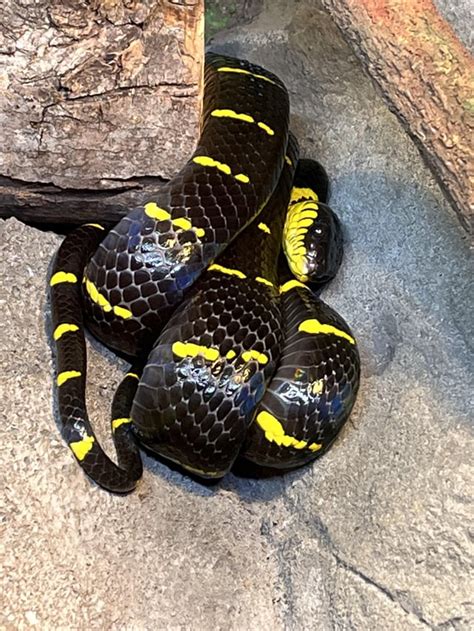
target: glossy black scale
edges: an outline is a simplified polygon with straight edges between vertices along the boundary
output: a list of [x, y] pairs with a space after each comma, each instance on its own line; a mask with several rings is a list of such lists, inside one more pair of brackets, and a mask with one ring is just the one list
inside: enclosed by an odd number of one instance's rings
[[[72, 325], [76, 330], [68, 331], [56, 340], [57, 350], [57, 369], [58, 375], [71, 373], [75, 375], [58, 387], [58, 402], [63, 436], [69, 445], [84, 444], [87, 448], [82, 452], [74, 452], [80, 464], [90, 477], [103, 487], [119, 492], [132, 491], [142, 474], [142, 462], [138, 447], [126, 424], [116, 431], [114, 438], [117, 450], [119, 466], [112, 462], [102, 449], [96, 438], [88, 417], [85, 400], [86, 376], [86, 351], [81, 290], [81, 272], [102, 238], [103, 228], [90, 224], [77, 229], [63, 241], [55, 257], [52, 279], [57, 274], [68, 274], [70, 281], [51, 285], [52, 320], [55, 332], [60, 324]], [[125, 383], [117, 394], [113, 406], [113, 418], [124, 415], [124, 407], [129, 409], [129, 403], [134, 392], [129, 390], [129, 383]], [[122, 395], [125, 391], [127, 395], [124, 402]]]
[[[264, 466], [287, 468], [303, 464], [326, 450], [350, 412], [357, 392], [359, 373], [358, 349], [343, 334], [351, 335], [344, 321], [306, 288], [292, 287], [280, 295], [278, 284], [289, 279], [278, 277], [276, 266], [293, 167], [297, 161], [296, 141], [288, 137], [288, 96], [277, 77], [247, 62], [211, 55], [207, 59], [202, 137], [194, 155], [201, 164], [192, 161], [151, 200], [155, 206], [135, 209], [106, 235], [99, 247], [101, 228], [91, 224], [67, 236], [57, 255], [53, 274], [70, 275], [77, 280], [52, 284], [54, 330], [66, 323], [67, 332], [57, 339], [58, 373], [66, 377], [59, 385], [59, 406], [64, 436], [84, 470], [100, 485], [117, 492], [133, 490], [143, 469], [135, 436], [151, 449], [205, 477], [222, 477], [239, 453]], [[112, 407], [112, 425], [119, 466], [102, 451], [87, 417], [84, 397], [86, 362], [82, 315], [84, 310], [89, 327], [98, 338], [124, 355], [142, 355], [117, 390]], [[295, 183], [318, 189], [320, 213], [306, 237], [307, 250], [314, 250], [311, 278], [319, 289], [336, 273], [341, 258], [340, 223], [326, 205], [327, 179], [318, 164], [303, 160], [298, 166]], [[312, 319], [337, 331], [298, 331], [302, 319]], [[272, 416], [270, 425], [259, 418], [261, 411]], [[215, 266], [201, 273], [215, 259]], [[157, 338], [173, 311], [174, 315]]]
[[[255, 216], [269, 198], [281, 173], [287, 144], [289, 103], [285, 87], [277, 77], [257, 66], [231, 58], [210, 54], [206, 58], [203, 118], [201, 137], [193, 157], [173, 180], [161, 189], [151, 201], [170, 215], [170, 219], [156, 220], [147, 215], [142, 207], [133, 210], [108, 233], [87, 267], [85, 274], [110, 304], [132, 311], [133, 316], [126, 319], [116, 316], [112, 310], [105, 311], [85, 294], [85, 304], [88, 326], [96, 337], [119, 352], [133, 356], [148, 348], [183, 296], [202, 271]], [[193, 162], [196, 157], [210, 158], [222, 167], [206, 166]], [[172, 223], [178, 219], [188, 219], [192, 227], [188, 229]], [[253, 122], [240, 119], [241, 115], [250, 116]], [[211, 114], [217, 110], [225, 115], [217, 117]]]
[[339, 220], [330, 207], [323, 203], [318, 203], [318, 216], [304, 241], [307, 251], [307, 255], [308, 277], [307, 284], [315, 291], [324, 286], [334, 278], [342, 262], [342, 228]]
[[[229, 470], [238, 455], [256, 406], [276, 368], [282, 340], [282, 321], [279, 303], [277, 265], [283, 227], [294, 168], [287, 163], [272, 198], [259, 216], [217, 260], [215, 266], [206, 271], [196, 283], [191, 295], [177, 311], [159, 338], [148, 359], [132, 408], [133, 427], [141, 442], [153, 451], [174, 461], [203, 477], [221, 477]], [[286, 154], [293, 166], [297, 161], [297, 143], [292, 137]], [[187, 346], [190, 355], [179, 356]]]
[[[245, 443], [241, 453], [242, 457], [260, 466], [279, 469], [289, 469], [306, 464], [327, 451], [351, 413], [358, 392], [360, 375], [360, 361], [355, 339], [344, 319], [314, 294], [310, 288], [320, 291], [336, 274], [341, 264], [343, 253], [342, 227], [337, 217], [326, 203], [329, 195], [328, 177], [320, 164], [312, 160], [300, 160], [292, 186], [317, 194], [317, 216], [306, 236], [310, 276], [306, 286], [295, 281], [283, 256], [280, 260], [280, 281], [286, 290], [281, 294], [280, 305], [284, 330], [282, 350], [277, 369], [254, 415], [254, 420], [246, 435]], [[304, 330], [298, 330], [303, 323], [309, 323]]]
[[[343, 318], [306, 288], [295, 287], [282, 295], [281, 306], [284, 325], [284, 343], [279, 365], [255, 414], [255, 419], [248, 432], [242, 454], [247, 459], [261, 466], [276, 468], [291, 468], [305, 464], [324, 453], [332, 443], [350, 414], [358, 392], [360, 373], [360, 362], [357, 347], [352, 333]], [[338, 334], [324, 333], [310, 333], [298, 330], [302, 322], [314, 322], [315, 320], [349, 336], [353, 342]]]

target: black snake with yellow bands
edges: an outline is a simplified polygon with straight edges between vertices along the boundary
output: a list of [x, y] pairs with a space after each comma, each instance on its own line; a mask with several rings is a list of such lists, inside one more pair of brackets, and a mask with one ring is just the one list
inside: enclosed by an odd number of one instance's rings
[[[87, 224], [65, 239], [57, 255], [51, 280], [54, 332], [58, 357], [58, 396], [63, 433], [81, 466], [97, 483], [113, 491], [131, 491], [143, 472], [137, 442], [203, 477], [222, 478], [239, 455], [265, 467], [290, 468], [313, 459], [327, 448], [349, 415], [358, 390], [359, 360], [354, 339], [345, 322], [310, 291], [309, 284], [320, 287], [335, 275], [342, 255], [340, 225], [326, 204], [327, 179], [317, 163], [298, 161], [297, 143], [288, 132], [288, 95], [281, 80], [256, 65], [210, 54], [206, 59], [205, 92], [201, 137], [196, 152], [184, 168], [143, 207], [133, 210], [108, 232], [99, 224]], [[86, 364], [84, 324], [103, 342], [125, 356], [138, 358], [116, 393], [112, 408], [112, 428], [117, 451], [118, 467], [101, 450], [88, 419], [84, 401]], [[284, 232], [285, 249], [294, 279], [279, 253]]]

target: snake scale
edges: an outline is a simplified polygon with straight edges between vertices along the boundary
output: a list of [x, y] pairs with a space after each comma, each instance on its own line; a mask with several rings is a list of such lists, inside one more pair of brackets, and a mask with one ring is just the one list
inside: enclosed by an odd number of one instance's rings
[[[83, 470], [102, 487], [118, 493], [133, 490], [142, 474], [140, 445], [198, 476], [218, 479], [225, 475], [238, 457], [272, 469], [289, 469], [308, 463], [328, 449], [351, 412], [358, 391], [360, 366], [356, 342], [346, 322], [317, 296], [336, 273], [342, 258], [341, 224], [327, 204], [328, 182], [323, 168], [312, 160], [299, 160], [297, 141], [289, 131], [289, 100], [285, 86], [275, 75], [249, 62], [213, 54], [207, 54], [201, 134], [196, 151], [182, 170], [142, 207], [132, 209], [117, 225], [85, 224], [66, 237], [57, 252], [50, 281], [57, 360], [58, 405], [63, 435]], [[133, 363], [117, 390], [112, 405], [112, 429], [117, 455], [117, 465], [103, 452], [88, 418], [85, 402], [86, 372], [85, 326], [98, 339]]]

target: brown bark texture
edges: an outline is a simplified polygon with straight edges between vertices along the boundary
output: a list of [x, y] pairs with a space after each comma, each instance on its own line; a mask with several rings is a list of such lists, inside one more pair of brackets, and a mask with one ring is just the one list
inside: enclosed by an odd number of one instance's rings
[[194, 148], [198, 136], [203, 50], [203, 28], [204, 0], [4, 0], [0, 25], [0, 127], [2, 131], [0, 147], [0, 217], [14, 216], [25, 221], [76, 224], [89, 219], [114, 220], [132, 206], [143, 202], [181, 167]]
[[454, 207], [463, 226], [472, 234], [474, 206], [473, 186], [474, 178], [473, 120], [474, 108], [474, 63], [472, 57], [456, 36], [447, 22], [440, 16], [431, 0], [322, 0], [325, 5], [379, 87], [392, 110], [397, 114], [417, 143]]

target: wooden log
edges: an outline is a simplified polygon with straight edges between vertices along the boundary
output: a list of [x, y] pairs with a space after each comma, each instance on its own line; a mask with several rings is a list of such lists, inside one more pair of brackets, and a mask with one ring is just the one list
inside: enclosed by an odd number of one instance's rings
[[417, 144], [457, 212], [463, 226], [472, 233], [474, 203], [473, 172], [474, 168], [473, 127], [474, 99], [474, 70], [473, 59], [458, 39], [448, 23], [440, 16], [431, 0], [419, 0], [412, 2], [405, 0], [321, 0], [336, 22], [381, 90], [391, 109], [398, 115]]
[[175, 174], [193, 151], [198, 135], [203, 54], [203, 0], [11, 0], [5, 5], [0, 32], [0, 127], [3, 133], [0, 148], [0, 217], [14, 216], [25, 221], [74, 224], [93, 219], [114, 220], [129, 207], [151, 197], [161, 183]]

